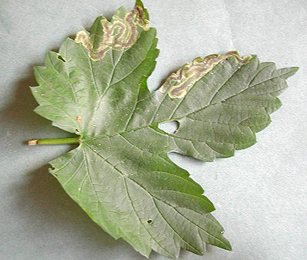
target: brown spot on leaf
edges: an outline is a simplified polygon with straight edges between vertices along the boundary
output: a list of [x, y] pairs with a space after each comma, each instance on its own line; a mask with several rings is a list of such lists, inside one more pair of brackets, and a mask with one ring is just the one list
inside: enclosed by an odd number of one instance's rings
[[76, 119], [77, 122], [81, 122], [82, 120], [82, 116], [80, 115], [78, 115]]

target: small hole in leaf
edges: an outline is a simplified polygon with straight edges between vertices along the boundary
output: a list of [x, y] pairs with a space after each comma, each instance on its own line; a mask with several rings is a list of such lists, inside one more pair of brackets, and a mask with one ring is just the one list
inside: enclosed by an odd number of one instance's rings
[[176, 131], [179, 127], [179, 122], [177, 121], [170, 121], [172, 122], [161, 123], [158, 125], [159, 129], [163, 130], [163, 131], [168, 133], [171, 134], [175, 133]]
[[66, 62], [64, 58], [60, 55], [58, 55], [58, 59], [64, 62]]
[[148, 220], [147, 221], [148, 224], [152, 224], [154, 222], [150, 219]]

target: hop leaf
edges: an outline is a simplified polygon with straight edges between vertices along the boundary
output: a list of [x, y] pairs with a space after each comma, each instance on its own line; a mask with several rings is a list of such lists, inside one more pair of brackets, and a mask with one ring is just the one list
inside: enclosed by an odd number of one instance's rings
[[[130, 13], [124, 8], [118, 9], [110, 22], [101, 16], [96, 19], [90, 31], [80, 31], [74, 40], [66, 38], [58, 53], [48, 51], [44, 67], [35, 67], [35, 76], [39, 85], [31, 89], [39, 105], [35, 111], [42, 116], [52, 121], [54, 125], [66, 131], [80, 135], [80, 146], [50, 163], [54, 167], [50, 172], [56, 177], [66, 191], [95, 222], [116, 239], [123, 238], [142, 254], [148, 257], [152, 249], [167, 257], [177, 257], [181, 247], [197, 254], [204, 254], [204, 243], [231, 250], [230, 244], [223, 236], [223, 228], [211, 214], [215, 207], [203, 194], [203, 189], [189, 177], [188, 172], [174, 164], [168, 157], [168, 152], [176, 152], [206, 161], [211, 161], [218, 157], [231, 157], [235, 150], [247, 148], [256, 142], [255, 133], [266, 127], [270, 122], [270, 114], [282, 105], [277, 97], [287, 86], [285, 79], [294, 74], [298, 68], [276, 69], [274, 63], [260, 63], [256, 55], [241, 57], [234, 51], [219, 55], [215, 54], [202, 58], [197, 58], [170, 75], [162, 86], [156, 92], [150, 92], [147, 87], [147, 79], [153, 71], [158, 54], [156, 30], [149, 26], [149, 16], [142, 3], [138, 0]], [[175, 133], [167, 133], [158, 128], [158, 123], [176, 121], [180, 124]]]

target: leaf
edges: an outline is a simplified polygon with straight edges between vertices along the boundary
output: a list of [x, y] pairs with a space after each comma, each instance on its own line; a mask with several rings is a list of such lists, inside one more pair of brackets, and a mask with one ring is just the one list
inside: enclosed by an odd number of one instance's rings
[[[45, 67], [35, 67], [35, 76], [39, 86], [31, 89], [39, 105], [35, 111], [61, 129], [79, 135], [80, 146], [50, 163], [54, 167], [50, 172], [56, 177], [66, 191], [95, 222], [116, 239], [123, 238], [142, 254], [148, 257], [152, 249], [168, 257], [178, 257], [181, 247], [201, 256], [205, 251], [204, 243], [231, 250], [230, 244], [223, 236], [223, 228], [211, 214], [215, 207], [203, 194], [203, 189], [189, 177], [188, 172], [174, 164], [168, 157], [167, 153], [176, 152], [206, 161], [232, 156], [235, 150], [247, 148], [256, 142], [255, 133], [265, 128], [270, 122], [269, 114], [279, 108], [281, 104], [277, 96], [287, 85], [285, 80], [296, 72], [297, 68], [276, 69], [274, 63], [260, 63], [256, 55], [241, 57], [234, 51], [219, 55], [215, 54], [202, 58], [197, 58], [170, 75], [158, 91], [150, 92], [147, 86], [147, 79], [153, 71], [158, 56], [156, 30], [149, 27], [149, 16], [141, 1], [137, 0], [134, 9], [129, 12], [123, 7], [117, 10], [110, 22], [100, 15], [95, 21], [90, 31], [80, 31], [74, 40], [66, 38], [58, 53], [49, 51], [46, 56]], [[175, 133], [167, 133], [158, 128], [160, 122], [178, 121], [179, 126]]]

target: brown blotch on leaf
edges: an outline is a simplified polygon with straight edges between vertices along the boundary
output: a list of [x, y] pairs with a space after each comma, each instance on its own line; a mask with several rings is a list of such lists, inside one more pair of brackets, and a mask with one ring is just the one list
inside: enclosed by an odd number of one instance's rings
[[103, 59], [107, 52], [111, 49], [118, 51], [120, 50], [129, 48], [137, 41], [139, 33], [137, 28], [140, 27], [145, 31], [149, 30], [149, 21], [145, 17], [144, 11], [141, 6], [137, 6], [126, 14], [124, 18], [119, 17], [115, 14], [111, 22], [104, 18], [102, 18], [100, 22], [103, 30], [103, 35], [102, 40], [97, 48], [94, 49], [92, 43], [91, 38], [99, 36], [93, 34], [89, 35], [86, 31], [80, 31], [77, 35], [75, 39], [76, 44], [80, 42], [87, 51], [89, 56], [93, 61], [97, 61]]
[[76, 120], [77, 122], [81, 122], [82, 120], [82, 116], [80, 115], [78, 116], [77, 116]]
[[241, 66], [249, 62], [252, 56], [247, 56], [241, 57], [237, 51], [231, 51], [221, 55], [214, 54], [204, 57], [205, 58], [199, 57], [195, 58], [192, 62], [188, 63], [183, 66], [178, 70], [170, 75], [160, 89], [162, 93], [168, 92], [169, 96], [172, 98], [183, 98], [191, 87], [202, 77], [214, 68], [218, 63], [222, 62], [231, 57], [235, 58], [237, 65]]

